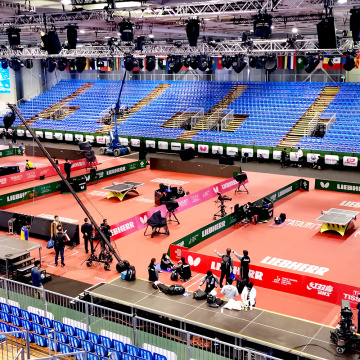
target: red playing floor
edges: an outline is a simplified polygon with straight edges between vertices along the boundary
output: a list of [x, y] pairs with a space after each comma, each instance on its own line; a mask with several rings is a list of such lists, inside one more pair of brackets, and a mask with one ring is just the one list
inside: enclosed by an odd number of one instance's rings
[[[244, 248], [248, 250], [253, 264], [259, 264], [265, 257], [269, 256], [322, 266], [330, 269], [324, 278], [349, 284], [356, 284], [359, 267], [357, 260], [359, 233], [356, 229], [344, 237], [319, 233], [319, 227], [315, 220], [323, 210], [334, 208], [354, 209], [342, 205], [346, 201], [360, 201], [358, 195], [311, 190], [310, 192], [300, 191], [275, 204], [275, 215], [285, 212], [291, 221], [284, 226], [274, 227], [269, 224], [250, 225], [246, 228], [235, 226], [191, 249], [200, 253], [213, 254], [215, 248], [221, 252], [227, 247], [235, 248], [240, 253]], [[98, 221], [104, 216], [108, 218], [110, 223], [128, 218], [152, 207], [153, 192], [159, 183], [150, 181], [156, 178], [189, 181], [183, 188], [192, 192], [221, 181], [223, 179], [175, 173], [169, 173], [146, 169], [141, 170], [90, 186], [86, 194], [80, 195]], [[180, 225], [169, 223], [170, 236], [162, 235], [152, 239], [144, 236], [141, 230], [114, 242], [122, 258], [127, 259], [136, 267], [138, 277], [147, 279], [147, 266], [151, 257], [155, 256], [159, 260], [162, 253], [166, 252], [170, 243], [211, 222], [213, 215], [217, 210], [213, 201], [209, 201], [178, 214]], [[339, 306], [302, 297], [266, 289], [258, 287], [257, 305], [261, 308], [329, 325], [336, 324]], [[66, 250], [65, 268], [54, 268], [54, 250], [43, 250], [45, 264], [51, 273], [94, 284], [100, 281], [109, 281], [119, 276], [113, 266], [110, 272], [104, 271], [100, 265], [95, 264], [89, 269], [85, 263], [87, 257], [81, 244], [73, 250]], [[36, 215], [46, 212], [82, 221], [83, 214], [70, 195], [58, 195], [12, 207], [12, 209]], [[292, 182], [298, 178], [288, 176], [256, 173], [248, 173], [250, 194], [238, 194], [234, 196], [232, 192], [226, 194], [234, 199], [227, 204], [229, 212], [232, 204], [253, 201], [266, 195]], [[120, 202], [116, 199], [106, 199], [101, 189], [113, 181], [127, 181], [142, 181], [146, 184], [139, 189], [142, 195]], [[186, 285], [192, 291], [197, 288], [203, 275], [195, 273], [192, 280]], [[171, 283], [169, 273], [162, 273], [159, 279], [166, 283]], [[310, 190], [315, 185], [310, 179]]]

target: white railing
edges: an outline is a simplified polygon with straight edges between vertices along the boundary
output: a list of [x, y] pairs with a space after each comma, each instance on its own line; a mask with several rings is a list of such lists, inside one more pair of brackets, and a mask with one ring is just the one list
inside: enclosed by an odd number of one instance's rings
[[309, 123], [307, 127], [304, 131], [304, 136], [307, 137], [311, 137], [313, 133], [316, 128], [320, 118], [321, 113], [319, 112], [317, 112], [314, 116], [313, 118]]
[[327, 124], [326, 125], [326, 132], [328, 131], [330, 127], [336, 120], [336, 113], [334, 113]]
[[233, 109], [229, 110], [224, 110], [222, 113], [226, 115], [221, 119], [221, 127], [220, 131], [222, 131], [229, 123], [233, 121], [234, 117], [234, 113]]

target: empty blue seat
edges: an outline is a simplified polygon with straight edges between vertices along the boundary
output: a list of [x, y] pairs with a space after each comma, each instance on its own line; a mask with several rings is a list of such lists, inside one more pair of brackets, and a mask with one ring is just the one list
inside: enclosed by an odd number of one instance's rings
[[88, 353], [87, 355], [87, 359], [90, 360], [100, 360], [100, 356], [96, 355], [97, 354]]
[[1, 312], [2, 311], [3, 311], [7, 313], [8, 315], [11, 311], [10, 310], [10, 306], [5, 303], [0, 303]]
[[71, 353], [72, 351], [72, 347], [66, 344], [64, 344], [60, 342], [59, 345], [59, 351], [64, 354], [67, 353]]
[[20, 313], [22, 318], [30, 321], [31, 319], [30, 313], [26, 310], [20, 309]]
[[9, 330], [9, 326], [6, 324], [2, 322], [0, 322], [0, 331], [3, 332], [8, 332]]
[[26, 333], [22, 333], [22, 338], [26, 341], [28, 337], [29, 342], [32, 343], [34, 342], [34, 334], [28, 331]]
[[36, 334], [41, 335], [45, 334], [44, 333], [44, 329], [41, 325], [34, 323], [33, 324], [33, 330]]
[[51, 339], [50, 342], [50, 349], [53, 351], [58, 351], [56, 352], [60, 351], [60, 343]]
[[88, 336], [87, 338], [87, 332], [84, 330], [79, 328], [75, 328], [76, 336], [83, 340], [87, 340]]
[[32, 331], [33, 327], [32, 328], [32, 323], [30, 321], [23, 319], [21, 321], [22, 326], [21, 324], [21, 326], [26, 330]]
[[100, 343], [104, 346], [108, 348], [113, 348], [114, 344], [113, 340], [108, 337], [101, 335], [100, 336]]
[[42, 315], [41, 319], [41, 323], [45, 326], [49, 328], [52, 328], [53, 326], [53, 320], [49, 319], [50, 318], [44, 317]]
[[109, 355], [109, 359], [114, 360], [122, 360], [122, 355], [120, 354], [123, 354], [117, 351], [111, 351]]
[[[54, 330], [58, 332], [63, 332], [64, 330], [64, 324], [62, 322], [56, 321], [54, 319], [53, 324]], [[68, 335], [72, 335], [74, 334], [69, 334], [68, 332]]]
[[0, 312], [0, 317], [2, 321], [9, 323], [10, 321], [10, 315], [7, 313], [3, 311]]
[[[76, 332], [75, 333], [75, 328], [72, 326], [65, 324], [64, 323], [63, 330], [67, 335], [74, 336]], [[54, 326], [55, 328], [55, 325]]]
[[36, 334], [34, 334], [34, 342], [38, 345], [42, 347], [46, 347], [48, 346], [47, 343], [47, 338], [43, 336]]
[[77, 348], [81, 346], [81, 340], [74, 336], [68, 336], [68, 341], [70, 345], [70, 346], [75, 347]]
[[57, 332], [56, 335], [56, 340], [61, 342], [64, 343], [68, 343], [68, 335], [64, 333], [60, 332]]
[[19, 308], [15, 306], [10, 306], [10, 310], [12, 314], [18, 317], [21, 317], [21, 313]]
[[151, 352], [147, 350], [140, 348], [139, 349], [138, 357], [142, 359], [149, 360], [153, 360], [153, 356]]
[[134, 356], [138, 356], [139, 350], [137, 347], [129, 344], [126, 344], [125, 348], [126, 352], [127, 353]]
[[94, 344], [87, 340], [81, 340], [81, 347], [85, 350], [89, 352], [92, 352], [94, 347]]
[[10, 315], [10, 320], [12, 324], [19, 327], [20, 325], [21, 327], [21, 322], [20, 318], [14, 315]]
[[104, 357], [108, 355], [108, 352], [107, 347], [106, 349], [103, 345], [95, 344], [94, 345], [94, 351], [97, 355], [101, 356], [105, 356]]
[[163, 355], [156, 353], [154, 353], [153, 356], [153, 360], [167, 360], [167, 358]]
[[126, 353], [122, 353], [121, 356], [122, 356], [121, 359], [124, 360], [135, 360], [135, 357], [132, 355]]
[[86, 333], [88, 334], [88, 340], [95, 344], [98, 344], [99, 342], [99, 335], [95, 333], [91, 332]]
[[125, 352], [125, 346], [123, 342], [117, 340], [113, 340], [113, 348], [119, 352]]
[[41, 317], [39, 315], [32, 313], [31, 314], [31, 321], [37, 323], [37, 324], [41, 324]]

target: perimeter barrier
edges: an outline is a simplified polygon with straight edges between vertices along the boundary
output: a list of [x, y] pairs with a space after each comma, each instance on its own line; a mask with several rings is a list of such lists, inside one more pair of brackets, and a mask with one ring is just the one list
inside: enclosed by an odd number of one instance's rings
[[[130, 304], [126, 308], [128, 312], [124, 312], [74, 298], [7, 279], [3, 279], [0, 283], [0, 303], [10, 305], [33, 313], [80, 329], [109, 337], [116, 340], [166, 356], [167, 360], [223, 360], [227, 359], [238, 360], [242, 359], [273, 360], [278, 360], [282, 358], [269, 355], [272, 351], [266, 344], [257, 343], [251, 339], [237, 337], [233, 338], [234, 343], [217, 339], [217, 337], [226, 339], [228, 335], [219, 333], [213, 337], [186, 330], [187, 324], [182, 320], [173, 322], [179, 327], [172, 326], [151, 320], [151, 318], [157, 315], [149, 313], [149, 319], [142, 316], [137, 316], [137, 309]], [[284, 353], [285, 359], [300, 359], [298, 354], [295, 350], [292, 354], [288, 352]], [[65, 354], [43, 358], [45, 359], [62, 359]], [[54, 341], [60, 341], [55, 330], [50, 329], [54, 334]], [[202, 333], [213, 332], [198, 328]], [[77, 356], [76, 359], [87, 359]], [[281, 352], [281, 348], [275, 351]]]

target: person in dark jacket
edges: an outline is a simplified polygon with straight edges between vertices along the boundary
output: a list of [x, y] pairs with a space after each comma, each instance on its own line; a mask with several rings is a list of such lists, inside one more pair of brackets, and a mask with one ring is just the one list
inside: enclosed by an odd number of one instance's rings
[[156, 259], [154, 258], [152, 258], [150, 263], [148, 267], [149, 281], [154, 282], [154, 281], [158, 281], [158, 278], [159, 272], [155, 265], [156, 261]]
[[220, 284], [218, 279], [216, 275], [213, 274], [211, 270], [208, 270], [206, 275], [203, 279], [199, 286], [199, 289], [201, 289], [201, 287], [206, 281], [206, 287], [204, 291], [208, 294], [215, 288]]
[[161, 260], [160, 267], [163, 270], [168, 270], [173, 268], [174, 266], [173, 262], [171, 260], [166, 253], [163, 253]]
[[[43, 289], [42, 281], [42, 277], [40, 269], [41, 268], [41, 264], [40, 260], [36, 260], [34, 263], [34, 267], [31, 270], [32, 287], [33, 286], [42, 289]], [[35, 290], [35, 293], [38, 298], [42, 300], [43, 298], [43, 291], [41, 290]]]
[[67, 177], [65, 178], [70, 179], [71, 165], [72, 165], [68, 160], [67, 158], [65, 161], [64, 168], [64, 170], [67, 176]]
[[222, 258], [221, 266], [220, 268], [221, 272], [220, 283], [220, 288], [224, 287], [223, 286], [223, 281], [224, 277], [227, 284], [227, 281], [230, 277], [231, 273], [233, 270], [233, 260], [231, 256], [231, 250], [232, 249], [228, 248], [226, 250], [226, 254], [220, 254], [216, 249], [215, 252], [218, 256]]
[[249, 271], [250, 257], [248, 256], [248, 252], [247, 250], [243, 250], [243, 256], [242, 256], [234, 251], [233, 252], [234, 254], [240, 261], [241, 262], [240, 275], [242, 279], [246, 279], [246, 284], [248, 284], [249, 280]]
[[63, 234], [63, 229], [61, 225], [58, 225], [57, 230], [58, 231], [55, 235], [53, 239], [54, 241], [54, 248], [56, 253], [55, 258], [55, 266], [59, 265], [58, 264], [58, 259], [60, 253], [61, 261], [61, 265], [62, 267], [65, 266], [64, 259], [64, 253], [66, 238], [64, 232]]
[[93, 245], [92, 234], [93, 229], [91, 224], [88, 222], [88, 218], [86, 218], [84, 219], [84, 223], [81, 227], [81, 231], [83, 235], [85, 248], [86, 253], [88, 253], [88, 242], [90, 242], [91, 249], [91, 253], [95, 252], [94, 251]]
[[176, 271], [177, 271], [179, 275], [181, 280], [186, 281], [190, 279], [192, 275], [190, 266], [186, 261], [184, 257], [181, 257], [181, 261], [179, 262], [177, 268], [176, 266]]
[[286, 152], [286, 148], [284, 148], [281, 152], [281, 156], [280, 160], [281, 168], [285, 167], [286, 165], [286, 158], [287, 154]]

